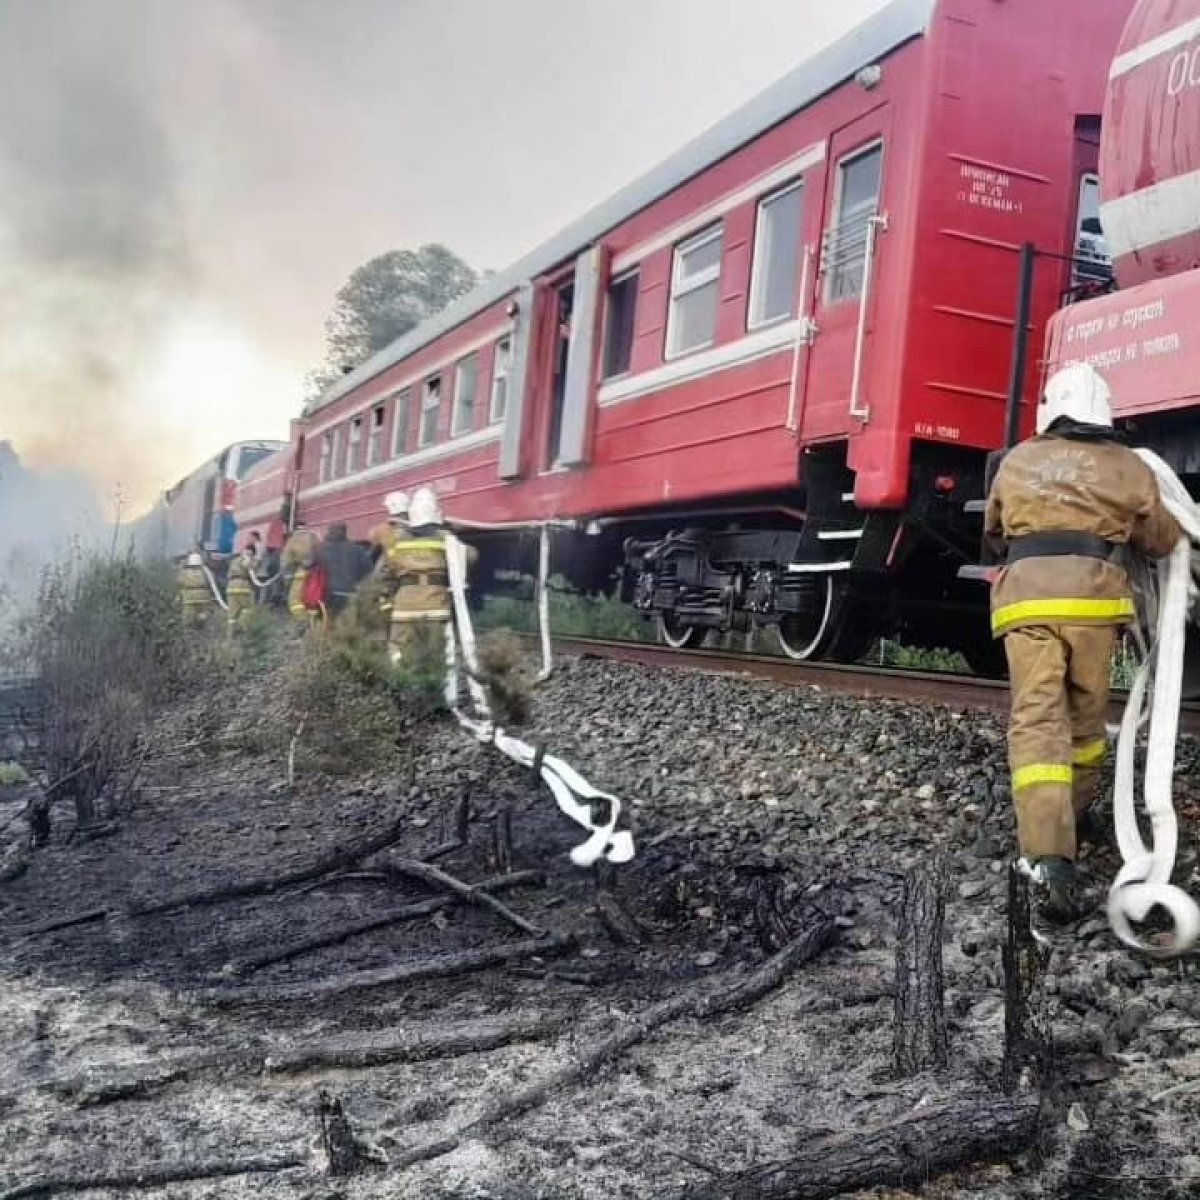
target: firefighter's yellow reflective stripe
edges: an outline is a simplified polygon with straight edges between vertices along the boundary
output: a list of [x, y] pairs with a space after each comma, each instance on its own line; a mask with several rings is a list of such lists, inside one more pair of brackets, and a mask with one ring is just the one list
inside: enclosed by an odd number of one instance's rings
[[1036, 785], [1049, 783], [1071, 785], [1073, 777], [1073, 767], [1068, 764], [1046, 763], [1035, 763], [1016, 768], [1012, 774], [1013, 791]]
[[1112, 620], [1133, 619], [1135, 612], [1132, 599], [1056, 598], [1040, 598], [1011, 603], [996, 609], [992, 614], [992, 629], [995, 634], [1019, 622], [1068, 623], [1074, 620]]
[[1107, 751], [1107, 741], [1102, 738], [1075, 747], [1072, 758], [1075, 765], [1082, 766], [1091, 766], [1103, 760]]
[[445, 551], [445, 543], [440, 539], [426, 538], [422, 539], [403, 540], [398, 541], [392, 546], [393, 552], [416, 551]]

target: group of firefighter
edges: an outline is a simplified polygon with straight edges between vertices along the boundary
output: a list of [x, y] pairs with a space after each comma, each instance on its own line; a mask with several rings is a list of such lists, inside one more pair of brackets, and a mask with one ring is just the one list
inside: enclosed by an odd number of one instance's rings
[[[1184, 534], [1162, 502], [1154, 473], [1114, 430], [1109, 386], [1091, 366], [1077, 363], [1056, 373], [1047, 383], [1036, 414], [1036, 435], [1004, 454], [988, 492], [984, 532], [1003, 563], [991, 586], [992, 635], [1003, 639], [1011, 682], [1011, 718], [1007, 742], [1021, 867], [1037, 889], [1042, 913], [1052, 920], [1072, 920], [1083, 906], [1076, 863], [1082, 843], [1095, 834], [1091, 811], [1107, 749], [1105, 720], [1117, 630], [1135, 621], [1134, 597], [1122, 557], [1132, 551], [1153, 559], [1167, 555]], [[372, 533], [377, 573], [388, 582], [384, 603], [390, 605], [389, 649], [399, 659], [417, 623], [451, 619], [441, 516], [436, 494], [422, 487], [411, 498], [399, 491], [386, 497], [387, 524]], [[321, 598], [313, 587], [314, 574], [331, 566], [330, 544], [345, 540], [345, 528], [331, 530], [323, 546], [301, 526], [283, 549], [290, 612], [306, 622], [343, 602], [344, 582]], [[241, 570], [229, 576], [230, 619], [253, 602], [253, 585]], [[211, 584], [198, 575], [185, 586], [194, 597]]]
[[369, 602], [379, 608], [388, 652], [393, 662], [401, 662], [420, 628], [448, 623], [451, 613], [442, 510], [435, 491], [423, 486], [412, 494], [397, 490], [384, 497], [386, 519], [370, 531], [368, 547], [350, 540], [345, 523], [332, 524], [321, 539], [299, 520], [278, 553], [269, 557], [256, 533], [229, 562], [223, 594], [201, 551], [189, 553], [178, 573], [178, 592], [187, 628], [207, 628], [222, 609], [229, 632], [235, 634], [244, 627], [248, 613], [274, 593], [281, 596], [292, 619], [308, 627], [322, 627], [341, 615], [369, 579]]

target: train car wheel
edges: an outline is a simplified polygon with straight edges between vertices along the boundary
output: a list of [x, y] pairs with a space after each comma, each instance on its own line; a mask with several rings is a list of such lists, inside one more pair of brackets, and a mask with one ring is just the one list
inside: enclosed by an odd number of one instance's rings
[[658, 615], [659, 636], [664, 643], [674, 649], [684, 649], [697, 647], [702, 644], [708, 631], [705, 627], [684, 623], [674, 614], [663, 612]]
[[777, 625], [777, 636], [781, 650], [789, 658], [802, 661], [815, 658], [822, 649], [831, 627], [835, 609], [835, 590], [832, 575], [825, 574], [823, 587], [818, 583], [813, 607], [809, 612], [785, 614]]

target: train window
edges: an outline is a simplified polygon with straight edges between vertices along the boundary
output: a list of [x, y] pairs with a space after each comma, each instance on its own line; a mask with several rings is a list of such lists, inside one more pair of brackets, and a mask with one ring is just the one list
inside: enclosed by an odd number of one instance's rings
[[367, 448], [366, 466], [372, 466], [381, 461], [385, 420], [385, 407], [382, 403], [371, 409], [369, 438]]
[[341, 461], [343, 433], [342, 427], [338, 426], [332, 432], [330, 460], [330, 478], [335, 478], [343, 472], [339, 469], [342, 465]]
[[364, 418], [360, 416], [355, 418], [350, 422], [346, 456], [345, 473], [349, 474], [361, 469], [361, 464]]
[[478, 354], [472, 354], [458, 362], [456, 366], [455, 389], [451, 427], [451, 437], [469, 432], [473, 428], [478, 378]]
[[395, 410], [393, 434], [393, 456], [401, 456], [407, 451], [411, 418], [411, 402], [412, 394], [410, 389], [405, 389], [398, 394], [395, 401]]
[[252, 468], [276, 451], [276, 446], [250, 443], [243, 443], [234, 448], [233, 457], [227, 471], [227, 477], [239, 480], [243, 480]]
[[1112, 263], [1100, 221], [1099, 178], [1094, 174], [1086, 174], [1081, 178], [1080, 185], [1075, 244], [1073, 252], [1072, 282], [1075, 287], [1091, 283], [1106, 284], [1113, 278]]
[[606, 327], [603, 357], [603, 377], [607, 379], [623, 374], [629, 370], [631, 360], [639, 282], [639, 273], [635, 270], [612, 279], [608, 288]]
[[492, 380], [489, 411], [489, 419], [491, 423], [498, 423], [504, 420], [507, 406], [508, 379], [511, 361], [511, 339], [506, 337], [496, 343], [494, 351]]
[[433, 444], [436, 438], [440, 414], [441, 398], [441, 378], [436, 376], [426, 381], [422, 398], [419, 438], [419, 446], [424, 447]]
[[758, 206], [747, 328], [752, 329], [792, 316], [795, 306], [803, 195], [803, 181], [796, 181], [761, 200]]
[[332, 432], [327, 432], [322, 436], [319, 463], [319, 482], [325, 482], [332, 478], [332, 470], [334, 443], [334, 436]]
[[882, 145], [877, 143], [842, 160], [838, 165], [837, 199], [835, 205], [835, 223], [826, 233], [822, 264], [826, 276], [825, 289], [826, 303], [855, 298], [862, 291], [870, 222], [877, 212], [881, 183]]
[[705, 230], [677, 246], [675, 250], [667, 330], [666, 357], [671, 358], [707, 345], [714, 341], [723, 239], [722, 227], [718, 225]]

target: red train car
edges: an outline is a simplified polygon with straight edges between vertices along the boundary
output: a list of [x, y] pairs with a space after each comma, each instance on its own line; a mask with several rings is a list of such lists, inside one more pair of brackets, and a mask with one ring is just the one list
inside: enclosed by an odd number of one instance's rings
[[[387, 490], [431, 483], [452, 518], [499, 524], [571, 519], [580, 532], [557, 538], [558, 562], [581, 587], [599, 587], [619, 565], [625, 593], [678, 645], [699, 640], [709, 629], [771, 625], [794, 657], [853, 654], [874, 634], [902, 632], [913, 641], [958, 645], [979, 662], [990, 650], [979, 590], [958, 579], [978, 543], [963, 503], [982, 495], [985, 452], [1002, 442], [1007, 402], [1036, 384], [1036, 362], [1012, 379], [1019, 248], [1028, 242], [1061, 255], [1058, 270], [1040, 272], [1032, 287], [1029, 325], [1035, 339], [1081, 273], [1075, 258], [1095, 217], [1100, 118], [1108, 69], [1133, 0], [898, 0], [511, 268], [358, 368], [306, 410], [296, 428], [291, 462], [297, 511], [315, 528], [340, 519], [359, 537], [378, 519]], [[519, 547], [502, 531], [481, 541], [483, 571], [510, 564]]]
[[1100, 218], [1122, 290], [1067, 307], [1050, 322], [1047, 359], [1050, 367], [1088, 360], [1107, 377], [1113, 392], [1114, 411], [1141, 444], [1149, 445], [1170, 463], [1194, 494], [1200, 494], [1200, 445], [1194, 414], [1200, 399], [1200, 0], [1141, 0], [1131, 17], [1111, 68], [1101, 156], [1102, 185]]
[[259, 533], [268, 549], [281, 549], [292, 520], [296, 483], [296, 447], [299, 434], [297, 423], [293, 423], [291, 441], [255, 465], [242, 479], [237, 496], [237, 524], [241, 534]]

